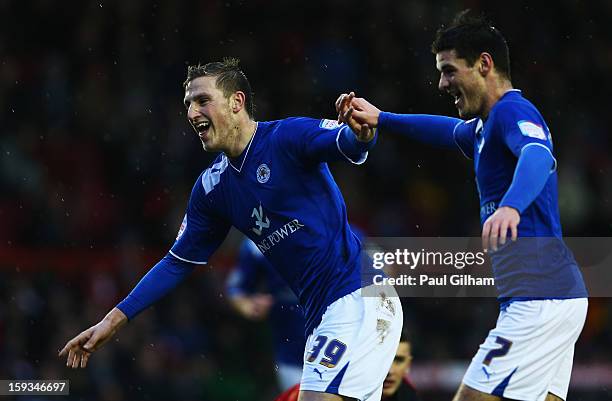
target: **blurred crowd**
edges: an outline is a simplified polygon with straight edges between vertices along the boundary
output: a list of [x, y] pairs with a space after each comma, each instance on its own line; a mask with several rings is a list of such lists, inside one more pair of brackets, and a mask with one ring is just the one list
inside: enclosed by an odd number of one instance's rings
[[[92, 367], [83, 372], [67, 371], [54, 355], [67, 339], [94, 322], [127, 293], [143, 272], [167, 251], [178, 230], [193, 182], [215, 155], [203, 153], [200, 142], [186, 121], [182, 85], [188, 64], [220, 60], [224, 56], [238, 56], [255, 92], [256, 120], [271, 120], [294, 115], [335, 118], [333, 103], [339, 93], [354, 90], [386, 111], [456, 115], [451, 98], [437, 92], [438, 73], [429, 47], [437, 27], [465, 8], [486, 12], [510, 42], [513, 83], [540, 109], [552, 132], [559, 168], [559, 200], [565, 236], [609, 236], [612, 232], [612, 142], [607, 119], [612, 67], [612, 1], [560, 0], [552, 9], [544, 2], [508, 2], [499, 4], [478, 0], [352, 2], [347, 0], [303, 2], [233, 1], [167, 2], [123, 1], [65, 2], [0, 0], [0, 378], [70, 378], [77, 399], [156, 399], [265, 400], [274, 398], [273, 363], [265, 324], [244, 322], [230, 311], [222, 291], [225, 272], [231, 264], [238, 240], [232, 236], [213, 263], [152, 310], [137, 319], [92, 360]], [[479, 236], [478, 203], [471, 163], [458, 152], [436, 150], [393, 135], [381, 137], [365, 166], [333, 165], [332, 169], [347, 203], [350, 220], [371, 236]], [[413, 334], [415, 360], [469, 359], [497, 316], [495, 300], [409, 300], [405, 300], [406, 324]], [[578, 362], [608, 361], [612, 347], [611, 309], [606, 300], [592, 300], [589, 319], [575, 357]]]

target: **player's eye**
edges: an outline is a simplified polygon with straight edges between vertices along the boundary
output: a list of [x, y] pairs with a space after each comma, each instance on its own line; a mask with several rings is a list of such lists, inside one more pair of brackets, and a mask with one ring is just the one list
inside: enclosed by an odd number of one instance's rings
[[456, 70], [454, 68], [450, 67], [446, 67], [442, 69], [442, 74], [446, 76], [451, 76], [455, 74]]

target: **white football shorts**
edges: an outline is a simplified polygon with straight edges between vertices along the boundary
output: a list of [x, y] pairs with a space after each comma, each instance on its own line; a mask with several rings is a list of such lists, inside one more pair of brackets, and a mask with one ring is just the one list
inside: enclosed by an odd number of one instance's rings
[[[395, 356], [402, 330], [403, 314], [400, 301], [394, 288], [390, 286], [377, 286], [357, 290], [333, 302], [326, 310], [319, 325], [315, 328], [307, 340], [304, 357], [304, 367], [300, 386], [300, 390], [306, 390], [336, 394], [364, 401], [380, 401], [383, 382]], [[368, 296], [361, 296], [367, 290]]]
[[587, 297], [574, 299], [563, 299], [516, 301], [509, 304], [505, 311], [501, 311], [495, 327], [480, 346], [463, 379], [465, 385], [482, 392], [506, 398], [527, 401], [543, 401], [549, 392], [565, 400], [567, 395], [573, 362], [574, 346], [584, 326], [588, 305]]

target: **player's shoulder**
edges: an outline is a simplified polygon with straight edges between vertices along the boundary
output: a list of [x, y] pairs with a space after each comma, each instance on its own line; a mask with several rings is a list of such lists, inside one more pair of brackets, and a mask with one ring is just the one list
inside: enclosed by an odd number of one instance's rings
[[257, 134], [266, 137], [280, 137], [288, 135], [297, 131], [301, 131], [313, 127], [318, 120], [306, 117], [286, 117], [288, 118], [266, 121], [259, 121], [258, 124]]
[[507, 94], [494, 106], [490, 117], [493, 121], [504, 133], [519, 132], [523, 135], [545, 141], [550, 138], [550, 133], [548, 128], [544, 119], [538, 110], [530, 101], [523, 97], [519, 90], [513, 93]]
[[279, 144], [286, 149], [301, 149], [303, 145], [314, 137], [327, 132], [333, 132], [343, 125], [335, 120], [319, 119], [308, 117], [289, 117], [278, 121], [278, 128], [275, 130], [277, 139]]
[[505, 121], [506, 120], [515, 120], [522, 117], [529, 117], [541, 119], [541, 116], [535, 105], [523, 96], [520, 90], [513, 89], [504, 94], [500, 100], [496, 103], [492, 109], [489, 117], [495, 120]]
[[221, 152], [209, 165], [206, 169], [204, 169], [196, 181], [194, 190], [199, 189], [198, 193], [204, 196], [209, 195], [219, 184], [223, 176], [228, 167], [229, 163], [227, 156]]
[[320, 119], [308, 117], [289, 117], [279, 121], [282, 127], [290, 129], [321, 129], [334, 130], [344, 125], [336, 120], [324, 119]]

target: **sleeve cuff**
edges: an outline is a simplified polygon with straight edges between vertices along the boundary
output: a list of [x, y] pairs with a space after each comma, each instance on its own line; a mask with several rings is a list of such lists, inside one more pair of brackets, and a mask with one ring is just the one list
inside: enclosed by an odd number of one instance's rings
[[175, 258], [181, 261], [193, 264], [202, 265], [208, 264], [207, 263], [207, 261], [196, 261], [180, 257], [171, 249], [170, 251], [169, 249], [169, 254], [170, 254]]
[[378, 128], [381, 129], [385, 130], [384, 129], [387, 123], [389, 113], [382, 111], [381, 111], [378, 118]]
[[340, 153], [350, 162], [358, 165], [364, 163], [368, 156], [368, 152], [376, 143], [378, 134], [378, 130], [376, 128], [374, 138], [368, 142], [363, 142], [358, 140], [354, 132], [346, 125], [340, 129], [336, 138], [337, 147]]
[[139, 312], [137, 308], [131, 304], [130, 296], [128, 295], [127, 297], [118, 304], [115, 307], [125, 314], [128, 319], [128, 321], [131, 321], [134, 316], [138, 314], [138, 312]]
[[511, 201], [509, 201], [505, 202], [503, 199], [501, 203], [500, 201], [499, 207], [509, 207], [514, 209], [518, 211], [520, 215], [522, 215], [524, 211], [525, 208], [520, 206], [520, 205]]

